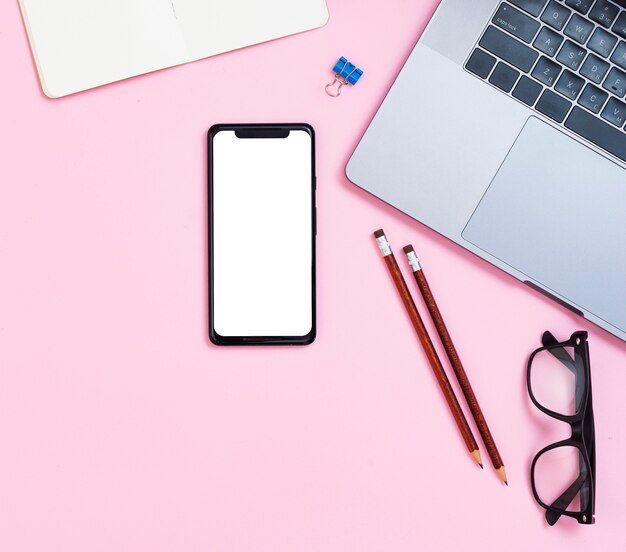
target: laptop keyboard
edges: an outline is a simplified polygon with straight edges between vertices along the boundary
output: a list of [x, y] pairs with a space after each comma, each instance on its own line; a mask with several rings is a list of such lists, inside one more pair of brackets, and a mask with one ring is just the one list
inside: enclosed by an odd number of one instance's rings
[[609, 0], [510, 0], [501, 2], [495, 14], [465, 65], [467, 70], [618, 158], [626, 162], [626, 11]]

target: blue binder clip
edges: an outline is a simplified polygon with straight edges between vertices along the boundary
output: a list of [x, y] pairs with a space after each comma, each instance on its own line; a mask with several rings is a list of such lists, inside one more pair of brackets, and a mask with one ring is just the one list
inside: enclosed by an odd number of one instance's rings
[[[350, 62], [344, 57], [342, 55], [333, 68], [334, 76], [334, 80], [325, 87], [326, 92], [329, 96], [338, 97], [341, 93], [341, 89], [347, 84], [355, 85], [363, 74], [363, 71]], [[338, 83], [336, 90], [330, 90]]]

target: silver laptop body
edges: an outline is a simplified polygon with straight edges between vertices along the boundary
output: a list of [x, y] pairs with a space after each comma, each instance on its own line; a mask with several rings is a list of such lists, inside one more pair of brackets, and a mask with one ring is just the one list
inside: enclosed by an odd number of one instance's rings
[[443, 0], [348, 163], [346, 175], [355, 184], [626, 341], [626, 73], [626, 0]]

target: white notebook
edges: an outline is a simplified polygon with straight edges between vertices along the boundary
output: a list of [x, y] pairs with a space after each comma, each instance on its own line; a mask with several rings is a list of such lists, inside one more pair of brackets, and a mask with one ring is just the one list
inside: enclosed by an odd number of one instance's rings
[[116, 81], [322, 26], [328, 21], [328, 12], [325, 0], [19, 0], [44, 93], [52, 99]]

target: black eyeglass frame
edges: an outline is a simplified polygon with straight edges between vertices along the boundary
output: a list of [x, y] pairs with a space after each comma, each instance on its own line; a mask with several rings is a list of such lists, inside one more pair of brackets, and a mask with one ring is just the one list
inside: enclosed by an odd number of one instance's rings
[[[595, 459], [595, 434], [592, 404], [592, 395], [589, 350], [586, 331], [574, 332], [568, 341], [558, 342], [550, 332], [544, 332], [542, 339], [543, 347], [536, 349], [530, 356], [527, 366], [527, 386], [530, 398], [536, 407], [546, 415], [570, 425], [572, 433], [571, 437], [545, 447], [536, 454], [531, 464], [531, 484], [534, 498], [546, 511], [546, 519], [550, 525], [554, 525], [562, 515], [574, 518], [581, 524], [593, 524], [595, 511], [595, 486], [596, 482]], [[577, 357], [582, 360], [582, 375], [584, 383], [579, 411], [573, 415], [564, 415], [544, 407], [536, 398], [532, 390], [531, 379], [532, 362], [539, 352], [548, 351], [558, 358], [560, 357], [554, 352], [565, 347], [571, 347], [575, 353], [575, 359], [570, 359], [575, 366]], [[580, 452], [580, 456], [585, 462], [587, 476], [580, 482], [580, 477], [550, 505], [543, 502], [538, 494], [535, 483], [535, 467], [538, 460], [544, 453], [563, 446], [576, 447]], [[589, 495], [586, 506], [581, 512], [573, 512], [566, 509], [587, 481], [589, 485]], [[566, 361], [559, 359], [570, 369]]]

